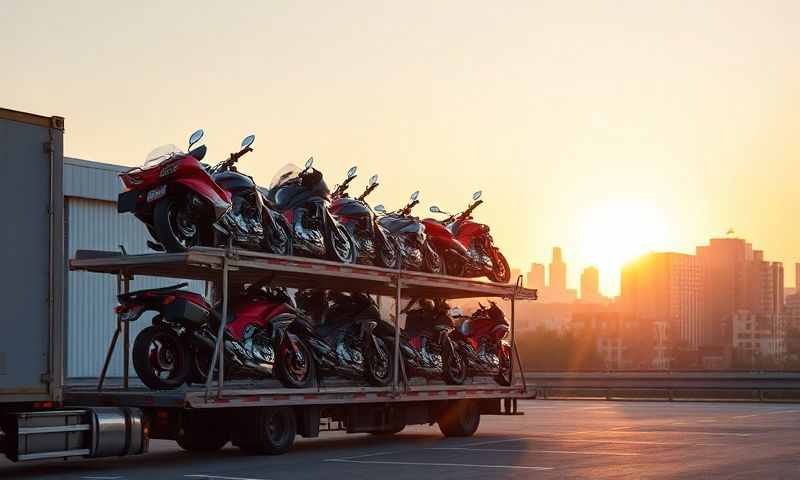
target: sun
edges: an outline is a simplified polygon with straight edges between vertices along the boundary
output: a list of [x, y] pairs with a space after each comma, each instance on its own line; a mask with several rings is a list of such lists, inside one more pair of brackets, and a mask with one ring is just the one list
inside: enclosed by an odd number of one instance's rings
[[603, 272], [616, 276], [624, 264], [642, 254], [663, 248], [667, 240], [667, 224], [661, 210], [645, 203], [630, 199], [616, 199], [594, 205], [586, 210], [584, 214], [581, 247], [585, 259], [599, 268]]

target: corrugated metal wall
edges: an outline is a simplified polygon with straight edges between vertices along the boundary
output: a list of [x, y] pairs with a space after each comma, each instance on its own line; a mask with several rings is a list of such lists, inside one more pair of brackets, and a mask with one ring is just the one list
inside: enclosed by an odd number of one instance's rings
[[[116, 305], [116, 278], [111, 275], [69, 271], [67, 286], [67, 326], [66, 375], [70, 378], [99, 376], [105, 354], [116, 325], [116, 319], [113, 310]], [[115, 202], [84, 198], [68, 197], [66, 202], [67, 226], [66, 230], [69, 258], [73, 258], [77, 249], [110, 250], [118, 251], [120, 244], [124, 245], [128, 253], [152, 253], [145, 244], [149, 236], [143, 224], [130, 214], [117, 214]], [[73, 167], [70, 177], [88, 182], [83, 189], [108, 190], [108, 182], [118, 182], [114, 171], [82, 168], [77, 173]], [[160, 287], [181, 282], [177, 280], [137, 277], [131, 283], [131, 290]], [[122, 351], [118, 344], [109, 371], [109, 376], [122, 376]], [[131, 324], [131, 343], [139, 331], [150, 324], [151, 314], [147, 314]], [[204, 282], [191, 282], [190, 288], [203, 293]], [[77, 187], [70, 190], [73, 194], [79, 191]], [[95, 174], [87, 176], [82, 173]]]

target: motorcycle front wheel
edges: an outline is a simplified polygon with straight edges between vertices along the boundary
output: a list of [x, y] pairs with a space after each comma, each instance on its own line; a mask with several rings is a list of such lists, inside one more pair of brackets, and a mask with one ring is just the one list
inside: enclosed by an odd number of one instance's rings
[[451, 341], [445, 341], [442, 347], [442, 353], [443, 375], [445, 383], [453, 385], [462, 385], [466, 379], [467, 373], [467, 368], [465, 359], [457, 352], [455, 347]]
[[389, 269], [397, 269], [400, 256], [399, 246], [391, 238], [387, 238], [385, 242], [381, 241], [377, 253], [377, 265]]
[[338, 223], [334, 223], [333, 228], [328, 228], [326, 238], [326, 252], [329, 259], [337, 262], [351, 264], [356, 263], [357, 253], [355, 243], [346, 228], [342, 225]]
[[392, 364], [389, 351], [384, 341], [379, 337], [374, 337], [374, 344], [366, 345], [366, 364], [365, 373], [369, 384], [375, 386], [387, 386], [391, 382], [392, 374]]
[[291, 229], [285, 219], [282, 217], [275, 220], [278, 229], [269, 228], [267, 233], [265, 230], [265, 237], [264, 241], [266, 249], [270, 252], [278, 255], [291, 256], [293, 253], [292, 237], [293, 237]]
[[441, 254], [428, 243], [422, 246], [423, 253], [423, 270], [429, 273], [443, 275], [447, 275], [447, 271], [444, 256]]
[[509, 265], [505, 257], [499, 250], [495, 250], [495, 256], [494, 267], [489, 278], [491, 281], [499, 283], [507, 283], [511, 280], [510, 276], [511, 274]]
[[154, 390], [169, 390], [177, 388], [184, 384], [188, 379], [191, 371], [190, 359], [191, 353], [185, 341], [171, 329], [155, 326], [149, 326], [141, 331], [137, 336], [134, 342], [132, 353], [134, 368], [139, 377], [146, 386]]
[[306, 388], [311, 387], [314, 381], [316, 367], [315, 369], [314, 359], [309, 347], [302, 340], [298, 340], [293, 347], [289, 339], [285, 339], [279, 347], [276, 357], [275, 368], [276, 376], [283, 385], [288, 388]]
[[163, 245], [167, 252], [174, 253], [184, 252], [190, 247], [201, 245], [201, 227], [189, 210], [186, 202], [177, 197], [166, 197], [158, 202], [154, 210], [153, 229], [159, 242]]
[[512, 383], [511, 353], [509, 348], [503, 348], [501, 347], [498, 353], [499, 361], [499, 371], [494, 380], [500, 385], [505, 386], [510, 386]]

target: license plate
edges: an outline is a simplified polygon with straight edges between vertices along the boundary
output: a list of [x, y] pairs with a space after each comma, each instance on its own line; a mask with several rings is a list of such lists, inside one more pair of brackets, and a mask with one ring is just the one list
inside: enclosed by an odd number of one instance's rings
[[151, 190], [147, 193], [146, 201], [149, 203], [159, 199], [163, 197], [166, 193], [166, 185], [163, 185], [155, 189]]

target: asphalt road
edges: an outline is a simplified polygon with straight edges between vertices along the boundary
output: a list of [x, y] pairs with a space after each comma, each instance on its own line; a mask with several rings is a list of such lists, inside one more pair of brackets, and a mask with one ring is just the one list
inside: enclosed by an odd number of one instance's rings
[[283, 456], [247, 456], [230, 446], [215, 454], [192, 454], [182, 451], [173, 442], [153, 441], [148, 455], [127, 458], [38, 462], [34, 464], [14, 464], [0, 459], [0, 478], [28, 479], [123, 480], [132, 479], [301, 480], [318, 478], [360, 480], [480, 479], [651, 478], [800, 479], [800, 404], [764, 404], [574, 401], [530, 401], [522, 403], [523, 417], [486, 416], [474, 438], [444, 439], [436, 427], [409, 427], [402, 433], [386, 439], [365, 435], [325, 434], [319, 439], [299, 439], [293, 451]]

